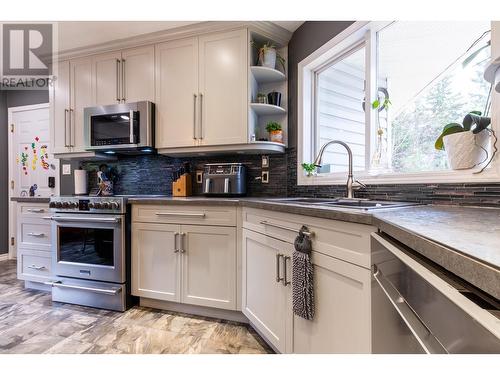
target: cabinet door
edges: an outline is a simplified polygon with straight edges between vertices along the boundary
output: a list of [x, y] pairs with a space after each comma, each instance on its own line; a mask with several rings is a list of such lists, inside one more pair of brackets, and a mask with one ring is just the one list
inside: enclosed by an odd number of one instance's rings
[[155, 90], [154, 73], [155, 75], [154, 62], [154, 46], [147, 46], [145, 47], [135, 48], [122, 51], [122, 98], [125, 102], [148, 101], [154, 101]]
[[[284, 285], [284, 281], [277, 281], [277, 277], [283, 277], [286, 271], [288, 280], [291, 280], [291, 262], [283, 263], [283, 256], [291, 256], [291, 244], [286, 243], [251, 231], [243, 229], [242, 268], [243, 288], [242, 303], [243, 313], [263, 336], [281, 353], [291, 353], [292, 347], [293, 319], [291, 305], [291, 285]], [[286, 269], [282, 266], [286, 265]]]
[[95, 105], [108, 105], [120, 103], [121, 96], [120, 92], [121, 70], [120, 66], [121, 62], [121, 52], [113, 52], [111, 53], [102, 54], [92, 57], [92, 63], [95, 92]]
[[160, 300], [169, 301], [180, 302], [180, 252], [176, 252], [176, 235], [180, 230], [179, 225], [159, 224], [151, 224], [133, 223], [132, 228], [132, 295]]
[[71, 130], [70, 135], [73, 152], [85, 152], [84, 137], [84, 108], [94, 105], [94, 101], [92, 76], [92, 59], [88, 57], [71, 60], [70, 63], [70, 93], [71, 111], [70, 115], [71, 123]]
[[51, 93], [51, 125], [50, 130], [51, 134], [50, 138], [53, 146], [53, 154], [67, 153], [71, 150], [69, 146], [70, 142], [69, 118], [70, 100], [70, 65], [69, 61], [63, 61], [58, 63], [58, 75]]
[[183, 252], [182, 269], [182, 303], [232, 310], [236, 310], [236, 247], [236, 228], [230, 227], [192, 226], [184, 225], [180, 228], [183, 234], [181, 248]]
[[314, 265], [315, 311], [315, 318], [310, 322], [294, 315], [294, 353], [370, 353], [371, 349], [370, 314], [371, 310], [370, 303], [371, 274], [369, 270], [319, 253], [313, 252], [312, 260]]
[[246, 30], [239, 30], [230, 32], [207, 35], [199, 38], [199, 67], [200, 117], [202, 145], [220, 145], [244, 143], [248, 143], [247, 128], [248, 106], [247, 94], [248, 75], [248, 39]]
[[193, 146], [197, 144], [196, 138], [198, 132], [196, 115], [198, 102], [198, 38], [189, 38], [160, 44], [156, 46], [156, 106], [157, 110], [156, 125], [156, 148], [164, 148]]

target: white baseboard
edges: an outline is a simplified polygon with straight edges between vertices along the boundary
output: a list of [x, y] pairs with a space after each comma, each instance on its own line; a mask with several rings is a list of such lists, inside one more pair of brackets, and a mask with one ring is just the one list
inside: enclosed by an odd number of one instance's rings
[[7, 253], [3, 254], [0, 254], [0, 261], [4, 261], [9, 259], [9, 254]]

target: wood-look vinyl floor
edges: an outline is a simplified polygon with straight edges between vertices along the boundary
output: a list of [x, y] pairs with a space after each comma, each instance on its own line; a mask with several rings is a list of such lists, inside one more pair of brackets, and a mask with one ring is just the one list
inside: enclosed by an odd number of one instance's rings
[[246, 325], [213, 319], [209, 319], [148, 308], [134, 307], [124, 313], [114, 312], [53, 302], [49, 293], [25, 289], [23, 282], [17, 280], [15, 261], [2, 261], [0, 265], [0, 353], [34, 353], [57, 354], [61, 353], [136, 354], [219, 353], [248, 354], [252, 353], [261, 354], [273, 352], [252, 329]]

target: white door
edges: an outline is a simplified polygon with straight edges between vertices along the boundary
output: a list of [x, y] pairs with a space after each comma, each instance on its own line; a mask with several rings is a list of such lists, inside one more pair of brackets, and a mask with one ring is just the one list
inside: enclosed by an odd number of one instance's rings
[[248, 70], [248, 39], [246, 30], [234, 31], [203, 36], [199, 37], [199, 91], [201, 107], [200, 113], [201, 136], [203, 145], [218, 145], [248, 143], [247, 132], [248, 102], [247, 98]]
[[157, 110], [156, 125], [156, 148], [164, 148], [193, 146], [197, 145], [197, 139], [199, 131], [197, 122], [198, 100], [198, 38], [189, 38], [158, 44], [156, 48], [156, 106]]
[[49, 104], [43, 104], [41, 105], [9, 108], [10, 118], [10, 123], [13, 127], [12, 138], [12, 153], [9, 161], [11, 167], [14, 189], [11, 189], [12, 196], [19, 196], [24, 192], [28, 194], [31, 186], [37, 184], [36, 196], [47, 197], [57, 193], [57, 189], [48, 187], [48, 177], [54, 177], [58, 181], [59, 177], [58, 172], [58, 160], [54, 159], [50, 137]]
[[181, 230], [183, 234], [181, 247], [182, 255], [182, 303], [232, 310], [236, 310], [236, 228], [232, 227], [198, 226], [182, 225]]
[[180, 252], [177, 252], [176, 237], [176, 233], [180, 233], [180, 227], [177, 225], [165, 224], [152, 224], [134, 223], [132, 227], [132, 295], [160, 300], [169, 301], [180, 302]]
[[155, 61], [154, 54], [155, 51], [154, 46], [147, 46], [145, 47], [135, 48], [122, 51], [122, 58], [121, 67], [123, 72], [122, 79], [122, 98], [126, 102], [149, 101], [154, 101], [155, 89], [155, 70], [154, 65]]
[[94, 102], [92, 72], [92, 60], [89, 56], [83, 58], [75, 59], [70, 61], [70, 96], [71, 100], [70, 117], [71, 123], [70, 130], [70, 138], [73, 152], [85, 152], [84, 135], [84, 108], [94, 106]]
[[242, 263], [242, 276], [243, 284], [242, 305], [243, 313], [266, 339], [281, 353], [290, 353], [292, 349], [292, 330], [291, 285], [284, 286], [284, 280], [277, 281], [277, 278], [284, 278], [286, 273], [288, 280], [291, 280], [290, 260], [285, 264], [283, 257], [291, 257], [291, 244], [244, 229], [243, 234]]
[[318, 253], [313, 253], [315, 302], [315, 318], [310, 322], [294, 315], [294, 353], [312, 354], [357, 353], [371, 353], [371, 327], [370, 323], [371, 317], [370, 295], [371, 285], [371, 274], [370, 270]]
[[58, 66], [58, 75], [53, 88], [51, 91], [51, 129], [53, 144], [53, 153], [55, 154], [71, 152], [69, 136], [69, 131], [70, 121], [69, 117], [70, 103], [70, 65], [69, 61], [61, 61]]
[[119, 103], [121, 99], [120, 88], [121, 74], [120, 70], [121, 58], [121, 52], [113, 52], [111, 53], [102, 54], [92, 57], [92, 64], [95, 93], [95, 105], [110, 105]]

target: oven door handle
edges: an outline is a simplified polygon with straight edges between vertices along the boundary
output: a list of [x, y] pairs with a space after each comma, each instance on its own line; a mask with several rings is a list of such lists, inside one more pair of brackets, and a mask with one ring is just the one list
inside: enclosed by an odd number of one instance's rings
[[75, 217], [64, 217], [52, 216], [50, 219], [57, 222], [72, 222], [93, 223], [119, 223], [121, 222], [121, 218], [117, 217], [111, 218], [97, 218]]
[[92, 292], [101, 294], [112, 295], [116, 295], [121, 292], [121, 288], [102, 289], [100, 288], [86, 287], [82, 286], [72, 285], [63, 284], [59, 281], [54, 282], [50, 281], [49, 282], [45, 282], [44, 284], [52, 287], [57, 287], [62, 288], [73, 289]]

